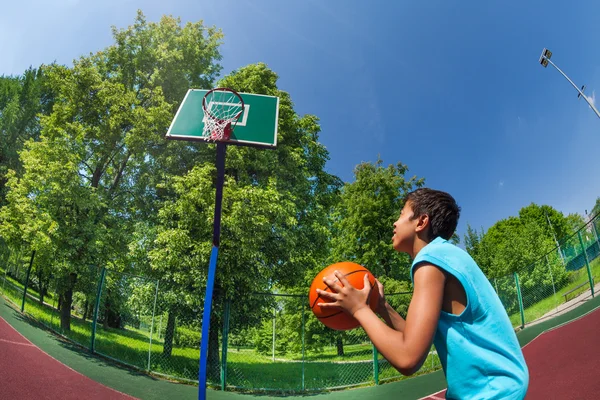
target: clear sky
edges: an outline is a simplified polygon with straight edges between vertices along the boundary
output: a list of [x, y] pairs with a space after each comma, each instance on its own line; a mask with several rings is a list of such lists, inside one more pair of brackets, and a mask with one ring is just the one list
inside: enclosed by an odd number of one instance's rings
[[554, 53], [552, 60], [580, 86], [585, 83], [590, 98], [600, 94], [600, 55], [595, 44], [600, 32], [600, 2], [591, 0], [565, 1], [464, 1], [240, 0], [113, 0], [95, 1], [73, 0], [6, 0], [0, 14], [0, 75], [20, 75], [27, 67], [54, 62], [71, 65], [73, 59], [112, 45], [111, 25], [122, 29], [133, 23], [137, 8], [142, 10], [149, 21], [157, 21], [163, 13], [182, 18], [182, 22], [202, 20], [223, 30], [225, 37], [221, 50], [224, 74], [250, 63], [263, 62], [280, 75], [279, 88], [290, 93], [299, 114], [315, 114], [321, 119], [321, 139], [331, 154], [326, 169], [346, 181], [353, 181], [353, 168], [362, 161], [374, 161], [380, 156], [386, 165], [401, 162], [409, 166], [409, 174], [426, 178], [426, 185], [453, 193], [463, 210], [459, 228], [461, 240], [467, 224], [486, 229], [532, 202], [551, 205], [565, 214], [590, 211], [600, 193], [600, 163], [595, 161], [600, 150], [600, 121], [567, 81], [552, 67], [544, 69], [537, 61], [544, 46]]

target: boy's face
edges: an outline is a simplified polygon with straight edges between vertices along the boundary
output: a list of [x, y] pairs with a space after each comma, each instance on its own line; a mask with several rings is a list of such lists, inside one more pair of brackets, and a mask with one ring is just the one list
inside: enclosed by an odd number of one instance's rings
[[419, 218], [411, 219], [414, 214], [410, 202], [406, 202], [402, 210], [398, 219], [394, 224], [394, 234], [392, 238], [392, 244], [394, 249], [399, 252], [411, 252], [412, 250], [414, 239], [416, 235], [416, 229], [419, 222]]

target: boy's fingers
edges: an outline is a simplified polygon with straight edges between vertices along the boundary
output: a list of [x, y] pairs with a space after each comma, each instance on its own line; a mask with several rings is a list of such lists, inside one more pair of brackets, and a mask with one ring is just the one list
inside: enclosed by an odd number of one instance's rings
[[336, 282], [332, 280], [327, 277], [325, 277], [324, 276], [323, 281], [330, 289], [336, 293], [341, 289], [341, 287], [335, 283]]
[[338, 271], [336, 270], [334, 273], [334, 274], [343, 286], [344, 287], [353, 287], [348, 281], [344, 275]]
[[318, 306], [322, 308], [339, 308], [339, 306], [335, 303], [317, 303], [317, 307]]
[[324, 291], [320, 289], [317, 289], [317, 292], [319, 296], [323, 298], [332, 300], [336, 300], [337, 296], [335, 293], [327, 292], [329, 291]]

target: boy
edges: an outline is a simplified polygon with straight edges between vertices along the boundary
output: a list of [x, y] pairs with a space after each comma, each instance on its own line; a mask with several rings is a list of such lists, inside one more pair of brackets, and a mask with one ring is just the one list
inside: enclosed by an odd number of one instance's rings
[[396, 251], [408, 253], [412, 259], [411, 276], [414, 286], [413, 295], [405, 320], [385, 302], [382, 285], [377, 281], [380, 298], [379, 314], [387, 323], [380, 320], [366, 304], [371, 287], [365, 274], [365, 289], [358, 290], [351, 286], [345, 278], [336, 271], [336, 276], [344, 287], [338, 285], [331, 279], [323, 279], [334, 293], [317, 290], [321, 296], [331, 299], [333, 303], [321, 303], [320, 307], [339, 307], [357, 319], [381, 354], [402, 374], [411, 375], [419, 369], [425, 360], [433, 341], [441, 361], [448, 385], [446, 399], [524, 399], [529, 379], [528, 370], [514, 331], [504, 308], [488, 280], [468, 253], [448, 242], [457, 227], [460, 209], [449, 193], [423, 188], [409, 193], [398, 220], [394, 224], [393, 246]]

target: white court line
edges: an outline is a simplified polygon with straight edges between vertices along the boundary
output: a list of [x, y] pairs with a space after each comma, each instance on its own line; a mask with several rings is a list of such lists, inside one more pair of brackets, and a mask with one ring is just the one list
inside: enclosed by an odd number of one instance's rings
[[[50, 355], [34, 344], [11, 325], [2, 317], [0, 315], [0, 319], [5, 322], [7, 326], [8, 326], [12, 329], [22, 337], [32, 346], [48, 357], [54, 360], [75, 373], [93, 381], [100, 385], [104, 386], [109, 389], [122, 395], [129, 397], [129, 398], [137, 400], [138, 399], [134, 397], [103, 384], [92, 379], [66, 365]], [[25, 345], [28, 343], [19, 343]]]
[[442, 393], [447, 389], [443, 389], [443, 390], [437, 392], [421, 398], [417, 400], [421, 400], [430, 399], [432, 398], [436, 400], [444, 400], [443, 398], [435, 396]]
[[3, 339], [0, 338], [0, 341], [16, 345], [29, 346], [34, 347], [36, 346], [31, 343], [27, 343], [17, 342], [9, 340]]

